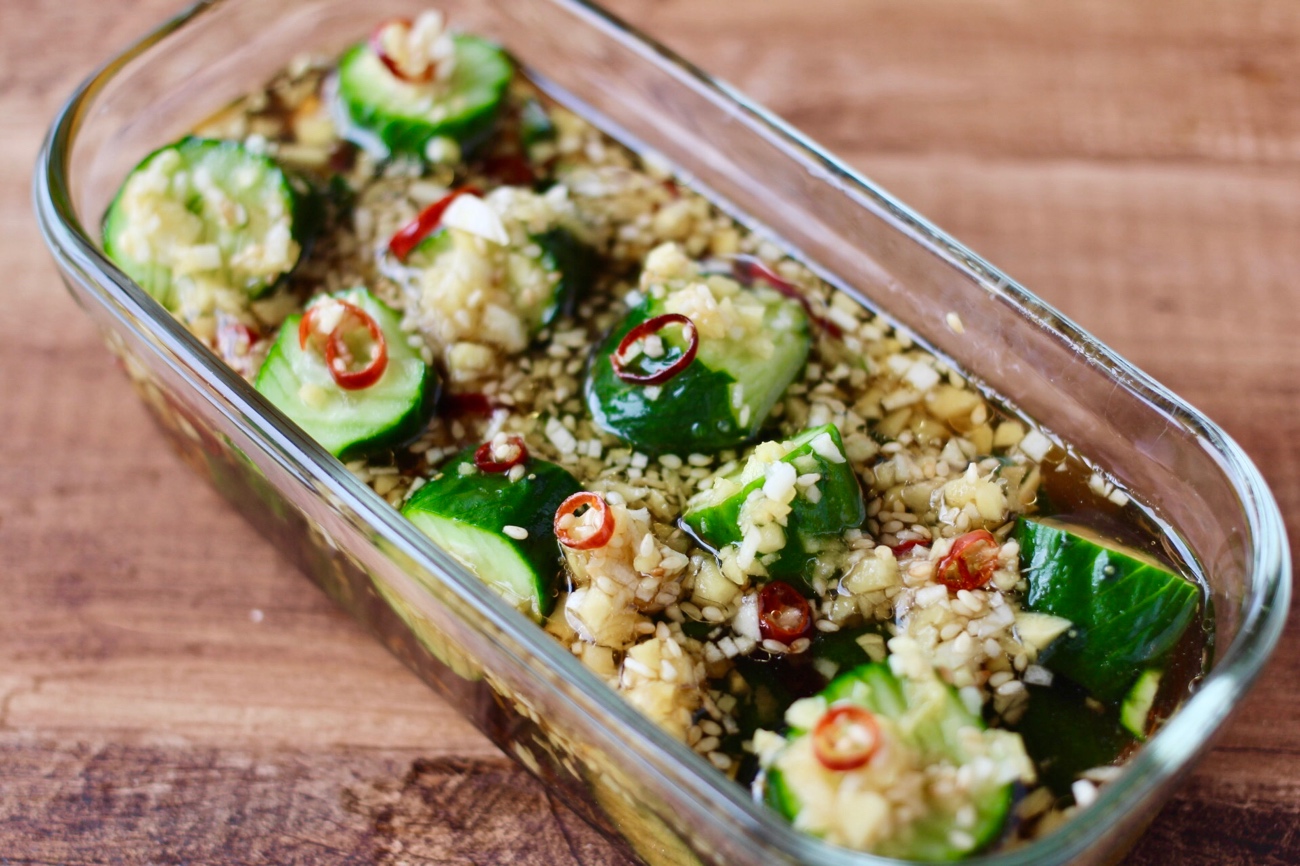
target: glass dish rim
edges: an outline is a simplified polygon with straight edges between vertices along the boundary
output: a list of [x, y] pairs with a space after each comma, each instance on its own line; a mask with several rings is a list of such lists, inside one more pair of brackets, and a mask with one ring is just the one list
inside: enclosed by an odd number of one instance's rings
[[[75, 212], [68, 183], [71, 149], [85, 110], [111, 78], [140, 54], [228, 0], [199, 0], [128, 46], [79, 84], [57, 113], [40, 151], [33, 181], [34, 205], [45, 240], [60, 265], [75, 266], [119, 325], [168, 350], [157, 354], [190, 386], [207, 394], [229, 421], [294, 473], [311, 475], [386, 541], [432, 574], [515, 644], [556, 671], [604, 715], [677, 764], [693, 792], [708, 792], [710, 807], [724, 811], [731, 826], [802, 861], [841, 866], [899, 862], [833, 846], [794, 830], [701, 758], [635, 711], [536, 625], [506, 605], [469, 572], [448, 557], [316, 443], [302, 434], [127, 278], [100, 251]], [[844, 190], [871, 203], [891, 225], [971, 277], [986, 291], [1012, 306], [1016, 313], [1081, 350], [1084, 359], [1196, 437], [1217, 459], [1239, 498], [1253, 541], [1250, 603], [1243, 612], [1240, 629], [1196, 692], [1091, 805], [1058, 830], [1021, 848], [971, 858], [963, 862], [986, 866], [1027, 866], [1045, 861], [1061, 863], [1085, 852], [1111, 825], [1141, 805], [1162, 784], [1188, 768], [1189, 761], [1204, 748], [1258, 674], [1277, 643], [1290, 608], [1290, 554], [1280, 511], [1260, 472], [1239, 446], [1217, 425], [1060, 313], [811, 139], [728, 84], [708, 74], [590, 0], [548, 0], [586, 18], [608, 36], [652, 53], [690, 84], [740, 111], [742, 121], [792, 158], [810, 161]], [[633, 750], [624, 754], [639, 775], [664, 776], [654, 764]], [[548, 686], [555, 699], [583, 711], [570, 696]]]

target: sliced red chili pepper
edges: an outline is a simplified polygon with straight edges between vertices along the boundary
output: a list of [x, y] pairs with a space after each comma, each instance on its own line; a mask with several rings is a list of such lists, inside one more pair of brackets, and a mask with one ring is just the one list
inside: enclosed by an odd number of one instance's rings
[[[300, 322], [298, 335], [301, 348], [306, 351], [310, 345], [324, 354], [325, 362], [331, 376], [339, 387], [349, 390], [359, 390], [372, 386], [381, 378], [387, 367], [388, 359], [386, 340], [381, 329], [372, 317], [358, 306], [345, 300], [331, 299], [307, 309]], [[319, 315], [329, 304], [336, 304], [344, 308], [341, 317], [328, 333], [322, 332], [319, 326]], [[363, 331], [366, 339], [359, 342], [355, 338]]]
[[984, 586], [991, 578], [997, 566], [999, 545], [994, 536], [986, 530], [980, 529], [962, 535], [954, 541], [949, 551], [937, 563], [935, 580], [955, 592], [962, 589], [971, 590]]
[[925, 540], [914, 539], [902, 542], [897, 545], [890, 547], [896, 559], [900, 559], [918, 547], [928, 548], [932, 542]]
[[756, 282], [762, 282], [781, 294], [798, 302], [803, 308], [810, 320], [816, 323], [830, 335], [837, 338], [842, 337], [843, 331], [837, 324], [815, 313], [810, 302], [802, 289], [782, 277], [763, 261], [755, 256], [743, 254], [728, 257], [730, 265], [718, 269], [727, 272], [743, 285], [751, 286]]
[[429, 83], [433, 78], [437, 69], [436, 64], [431, 63], [421, 70], [413, 70], [393, 55], [390, 39], [407, 39], [413, 26], [411, 20], [406, 18], [396, 18], [381, 22], [372, 32], [368, 41], [370, 47], [384, 66], [397, 78], [408, 83]]
[[[624, 381], [644, 385], [658, 385], [668, 381], [686, 369], [696, 356], [699, 344], [698, 331], [692, 320], [683, 314], [671, 313], [652, 317], [636, 325], [623, 338], [610, 358], [615, 374]], [[639, 373], [628, 368], [629, 359], [624, 357], [628, 350], [638, 341], [657, 334], [671, 325], [680, 325], [687, 340], [687, 347], [671, 362], [645, 373]]]
[[[376, 321], [359, 308], [355, 313], [350, 313], [331, 333], [326, 344], [325, 360], [334, 382], [346, 390], [361, 390], [372, 386], [380, 380], [387, 368], [388, 360], [386, 340]], [[367, 338], [359, 342], [355, 338], [363, 330]], [[360, 327], [349, 327], [354, 324]]]
[[879, 727], [874, 715], [864, 708], [851, 704], [832, 707], [818, 721], [812, 732], [812, 743], [815, 756], [828, 769], [834, 771], [849, 771], [865, 765], [877, 751], [881, 740]]
[[474, 186], [464, 186], [453, 190], [447, 195], [425, 208], [420, 214], [394, 234], [388, 244], [388, 250], [400, 261], [404, 262], [411, 252], [423, 240], [437, 229], [447, 209], [456, 198], [462, 195], [481, 195], [480, 191]]
[[491, 473], [503, 473], [527, 460], [529, 452], [523, 439], [517, 435], [509, 435], [506, 440], [506, 444], [513, 449], [513, 455], [503, 460], [497, 459], [493, 442], [485, 442], [475, 451], [474, 462], [477, 468], [484, 472]]
[[[598, 493], [583, 491], [567, 497], [557, 510], [553, 526], [556, 537], [564, 546], [574, 550], [590, 550], [605, 546], [612, 537], [615, 527], [615, 518], [604, 498]], [[595, 512], [599, 524], [595, 529], [584, 535], [575, 531], [594, 523], [586, 517], [589, 512]], [[565, 520], [571, 517], [575, 520]]]
[[758, 595], [759, 630], [763, 639], [771, 639], [788, 645], [811, 632], [813, 624], [812, 612], [808, 601], [789, 583], [777, 580], [763, 586]]

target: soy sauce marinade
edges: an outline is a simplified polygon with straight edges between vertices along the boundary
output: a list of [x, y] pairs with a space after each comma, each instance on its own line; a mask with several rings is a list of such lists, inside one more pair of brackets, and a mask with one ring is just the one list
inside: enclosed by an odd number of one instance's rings
[[1169, 558], [1159, 524], [1083, 460], [1008, 412], [883, 318], [827, 285], [678, 181], [654, 154], [634, 154], [549, 99], [488, 42], [447, 32], [436, 15], [383, 23], [340, 62], [296, 60], [278, 78], [195, 129], [199, 137], [158, 151], [129, 177], [106, 222], [105, 249], [184, 323], [378, 493], [549, 632], [641, 711], [806, 831], [842, 845], [913, 859], [951, 859], [1051, 829], [1088, 802], [1147, 734], [1183, 700], [1204, 669], [1210, 646], [1191, 569]]

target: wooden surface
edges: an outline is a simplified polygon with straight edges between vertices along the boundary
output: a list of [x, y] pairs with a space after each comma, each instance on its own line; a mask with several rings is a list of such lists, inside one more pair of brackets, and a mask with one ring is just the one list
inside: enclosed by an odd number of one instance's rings
[[[619, 862], [589, 829], [542, 792], [330, 604], [171, 455], [57, 279], [30, 215], [28, 178], [41, 134], [60, 100], [89, 68], [178, 3], [6, 0], [0, 16], [0, 256], [4, 277], [0, 335], [0, 863], [533, 863], [560, 866]], [[1300, 540], [1300, 4], [1290, 0], [870, 0], [677, 0], [619, 3], [620, 11], [673, 47], [766, 103], [1037, 291], [1222, 424], [1260, 464]], [[1130, 863], [1281, 864], [1300, 861], [1300, 639], [1294, 629], [1217, 746], [1155, 823]]]

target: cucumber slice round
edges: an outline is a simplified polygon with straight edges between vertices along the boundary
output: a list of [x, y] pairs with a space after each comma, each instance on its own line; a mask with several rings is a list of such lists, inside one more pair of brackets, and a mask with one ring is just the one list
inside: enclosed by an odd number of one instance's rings
[[[752, 339], [727, 337], [710, 338], [700, 335], [696, 358], [680, 373], [661, 385], [648, 386], [627, 382], [617, 375], [610, 360], [623, 338], [640, 323], [669, 311], [663, 298], [649, 297], [632, 309], [595, 352], [585, 384], [586, 399], [596, 425], [646, 453], [708, 453], [741, 444], [756, 437], [777, 401], [802, 370], [811, 345], [807, 316], [799, 303], [768, 289], [754, 289], [764, 307], [762, 334], [771, 341], [771, 351], [757, 350]], [[668, 352], [682, 352], [686, 345], [679, 333], [662, 334]]]
[[[896, 676], [886, 663], [869, 663], [840, 674], [820, 693], [827, 706], [847, 703], [864, 707], [877, 716], [891, 721], [906, 747], [917, 749], [925, 763], [946, 762], [959, 767], [976, 758], [967, 751], [965, 729], [987, 730], [982, 720], [967, 709], [954, 690], [936, 679], [920, 682]], [[959, 806], [927, 798], [924, 815], [871, 849], [874, 854], [908, 860], [947, 861], [963, 858], [993, 842], [1001, 833], [1011, 806], [1013, 784], [990, 781], [971, 790], [965, 804], [974, 809], [975, 821], [964, 828], [958, 821]], [[794, 727], [787, 733], [787, 745], [765, 774], [765, 797], [768, 804], [789, 820], [795, 821], [805, 806], [800, 787], [811, 777], [788, 765], [783, 768], [783, 760], [792, 760], [790, 746], [809, 732]], [[988, 732], [1003, 737], [1016, 737], [1005, 732]]]
[[[798, 475], [817, 474], [820, 479], [796, 495], [785, 527], [786, 545], [766, 567], [770, 576], [779, 577], [802, 575], [818, 551], [818, 538], [839, 536], [846, 530], [861, 525], [866, 517], [865, 505], [857, 477], [847, 460], [838, 428], [832, 423], [804, 431], [783, 446], [786, 450], [778, 462], [790, 464]], [[714, 482], [713, 486], [692, 498], [682, 519], [697, 537], [716, 551], [730, 545], [738, 545], [744, 540], [739, 518], [745, 501], [753, 492], [763, 487], [767, 479], [767, 465], [753, 458], [751, 463]]]
[[554, 514], [566, 498], [582, 489], [572, 475], [554, 463], [530, 458], [525, 463], [526, 474], [512, 481], [509, 473], [485, 473], [475, 467], [473, 447], [458, 455], [442, 468], [440, 474], [421, 487], [403, 508], [403, 514], [438, 544], [521, 611], [541, 621], [552, 612], [560, 586], [561, 556], [553, 529]]
[[301, 314], [286, 318], [255, 380], [255, 388], [329, 451], [345, 462], [404, 444], [422, 433], [436, 407], [437, 375], [409, 344], [398, 313], [361, 287], [336, 293], [333, 297], [354, 303], [375, 319], [386, 339], [389, 364], [377, 383], [361, 390], [346, 390], [336, 385], [319, 354], [301, 349], [298, 332]]
[[1039, 663], [1085, 687], [1095, 698], [1110, 702], [1121, 700], [1144, 668], [1156, 665], [1172, 651], [1196, 616], [1201, 594], [1197, 585], [1136, 550], [1126, 549], [1081, 527], [1067, 527], [1050, 519], [1020, 519], [1015, 532], [1020, 546], [1021, 566], [1030, 586], [1025, 600], [1026, 608], [1069, 619], [1072, 627], [1043, 652]]
[[358, 144], [367, 145], [373, 135], [391, 152], [422, 156], [429, 141], [439, 136], [454, 139], [465, 150], [480, 142], [492, 129], [514, 71], [506, 52], [492, 42], [470, 35], [454, 35], [455, 67], [448, 81], [425, 84], [406, 83], [392, 74], [366, 42], [355, 45], [344, 54], [338, 66], [338, 99], [349, 121], [369, 135], [359, 136]]
[[[524, 250], [510, 249], [505, 254], [504, 285], [530, 334], [534, 336], [572, 306], [574, 300], [589, 290], [595, 278], [597, 263], [595, 250], [578, 240], [568, 230], [558, 227], [528, 237], [529, 245]], [[455, 267], [446, 258], [458, 255], [482, 256], [482, 244], [457, 229], [442, 228], [420, 242], [407, 258], [407, 266], [423, 269], [438, 266]]]
[[269, 156], [254, 153], [238, 142], [188, 137], [151, 153], [130, 173], [105, 214], [102, 244], [107, 255], [156, 300], [188, 321], [210, 313], [220, 304], [240, 306], [265, 294], [297, 265], [312, 234], [308, 210], [310, 191], [302, 181], [289, 175]]

